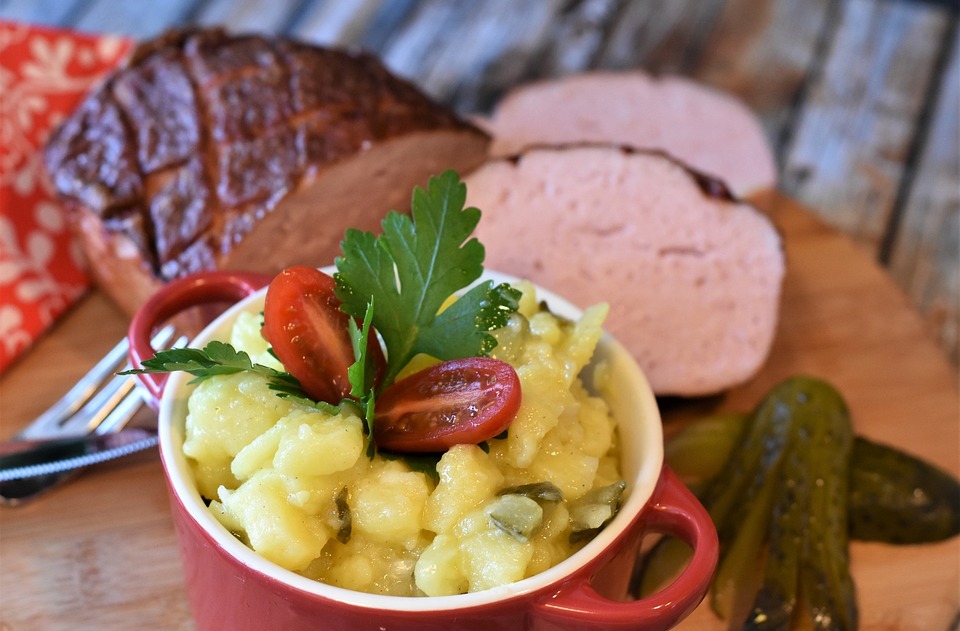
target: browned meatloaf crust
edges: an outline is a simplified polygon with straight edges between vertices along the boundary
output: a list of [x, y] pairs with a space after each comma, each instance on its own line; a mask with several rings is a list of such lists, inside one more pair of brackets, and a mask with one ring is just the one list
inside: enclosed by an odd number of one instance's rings
[[285, 39], [230, 35], [220, 29], [172, 32], [139, 47], [124, 68], [111, 75], [52, 136], [45, 150], [45, 162], [56, 190], [76, 211], [73, 215], [95, 278], [128, 312], [136, 308], [161, 283], [193, 271], [222, 267], [274, 272], [291, 263], [320, 264], [332, 263], [345, 227], [374, 228], [388, 209], [407, 207], [412, 187], [447, 167], [465, 171], [478, 164], [486, 153], [487, 136], [385, 69], [370, 55], [320, 48]]

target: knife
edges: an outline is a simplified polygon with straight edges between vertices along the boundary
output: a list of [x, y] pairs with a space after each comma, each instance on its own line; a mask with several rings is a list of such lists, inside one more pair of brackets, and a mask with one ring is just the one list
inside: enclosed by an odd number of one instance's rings
[[88, 435], [50, 440], [14, 440], [0, 444], [0, 504], [14, 506], [26, 502], [84, 467], [127, 455], [156, 446], [159, 441], [155, 430], [140, 428], [127, 428], [113, 433]]

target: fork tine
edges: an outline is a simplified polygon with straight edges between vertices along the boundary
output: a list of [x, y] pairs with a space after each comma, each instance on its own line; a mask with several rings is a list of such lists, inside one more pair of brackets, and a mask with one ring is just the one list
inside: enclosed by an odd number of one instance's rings
[[30, 440], [58, 434], [63, 422], [80, 409], [98, 389], [99, 385], [111, 375], [119, 370], [127, 358], [128, 344], [125, 337], [65, 394], [26, 428], [14, 436], [15, 439]]
[[104, 434], [118, 431], [126, 426], [145, 402], [142, 389], [135, 387], [116, 403], [115, 407], [107, 413], [94, 431], [99, 434]]
[[[111, 397], [111, 401], [116, 403], [105, 405], [101, 413], [102, 419], [90, 430], [100, 434], [109, 433], [124, 428], [146, 401], [144, 390], [136, 387], [136, 377], [128, 377], [132, 383], [131, 387], [121, 389], [124, 393], [121, 398]], [[168, 346], [172, 348], [181, 347], [186, 345], [188, 341], [187, 336], [182, 336]], [[166, 347], [166, 345], [155, 341], [155, 347]]]
[[102, 388], [84, 405], [60, 425], [58, 434], [62, 435], [85, 434], [96, 430], [109, 413], [135, 388], [136, 378], [131, 376], [115, 376], [104, 384]]
[[[136, 387], [137, 379], [133, 376], [114, 375], [88, 402], [60, 425], [60, 435], [84, 434], [92, 432], [105, 433], [125, 425], [145, 401]], [[155, 348], [165, 348], [173, 334], [172, 328], [168, 330], [163, 330], [154, 337], [153, 342]], [[174, 344], [186, 344], [186, 337], [181, 337]], [[131, 367], [127, 363], [126, 368]]]
[[[126, 364], [128, 348], [127, 340], [123, 339], [112, 349], [62, 397], [27, 427], [14, 436], [13, 440], [29, 440], [83, 434], [94, 430], [107, 415], [134, 387], [134, 378], [114, 375]], [[166, 326], [153, 337], [154, 347], [164, 347], [174, 335], [173, 326]], [[107, 408], [101, 414], [101, 408]]]

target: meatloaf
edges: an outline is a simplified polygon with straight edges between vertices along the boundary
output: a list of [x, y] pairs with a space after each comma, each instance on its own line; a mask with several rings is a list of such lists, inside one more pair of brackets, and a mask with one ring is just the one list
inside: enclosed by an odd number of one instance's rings
[[513, 157], [491, 160], [466, 178], [468, 203], [484, 210], [476, 235], [486, 246], [487, 267], [530, 279], [583, 306], [607, 301], [611, 308], [605, 327], [633, 353], [657, 394], [691, 396], [716, 393], [750, 378], [762, 366], [774, 338], [785, 263], [780, 235], [768, 218], [751, 206], [734, 200], [722, 183], [691, 170], [662, 153], [608, 145], [533, 147]]
[[332, 263], [346, 226], [374, 230], [388, 209], [406, 209], [412, 189], [446, 168], [467, 171], [485, 158], [489, 137], [393, 74], [369, 55], [315, 47], [286, 39], [230, 35], [218, 28], [170, 33], [141, 45], [125, 65], [95, 90], [52, 136], [45, 149], [45, 162], [56, 191], [69, 205], [95, 280], [127, 311], [133, 312], [161, 283], [197, 270], [233, 267], [271, 273], [293, 263], [319, 265]]
[[763, 131], [753, 113], [734, 97], [681, 77], [654, 78], [640, 71], [618, 72], [594, 72], [520, 86], [509, 92], [497, 106], [486, 126], [495, 138], [491, 151], [496, 156], [510, 155], [527, 145], [575, 142], [608, 142], [666, 151], [699, 170], [725, 181], [737, 195], [742, 197], [776, 187], [776, 165]]

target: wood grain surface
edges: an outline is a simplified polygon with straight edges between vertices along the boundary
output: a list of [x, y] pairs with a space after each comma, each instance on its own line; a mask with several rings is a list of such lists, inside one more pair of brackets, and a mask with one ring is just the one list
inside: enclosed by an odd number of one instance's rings
[[390, 68], [413, 80], [431, 94], [467, 115], [487, 112], [506, 91], [524, 82], [594, 69], [642, 69], [657, 74], [681, 74], [734, 94], [758, 114], [779, 162], [781, 190], [810, 207], [829, 224], [854, 238], [903, 287], [955, 364], [960, 364], [960, 224], [960, 66], [960, 4], [955, 0], [483, 0], [162, 0], [1, 0], [0, 18], [148, 38], [170, 27], [218, 24], [235, 31], [284, 34], [320, 44], [363, 48], [381, 57]]
[[[904, 294], [865, 250], [782, 196], [761, 201], [785, 234], [789, 264], [778, 334], [768, 363], [754, 380], [718, 398], [666, 403], [665, 422], [668, 433], [692, 417], [718, 409], [750, 409], [770, 386], [788, 376], [802, 372], [829, 380], [847, 397], [858, 433], [908, 450], [958, 475], [960, 469], [957, 374]], [[0, 629], [7, 631], [125, 630], [136, 629], [193, 630], [185, 598], [161, 468], [155, 452], [92, 468], [72, 482], [25, 507], [0, 510]], [[957, 618], [960, 594], [960, 539], [939, 544], [901, 547], [853, 543], [852, 556], [863, 631], [947, 631]], [[123, 334], [126, 325], [119, 313], [97, 293], [88, 297], [0, 382], [0, 436], [8, 437], [41, 411]], [[703, 604], [681, 628], [712, 631], [727, 628]]]

